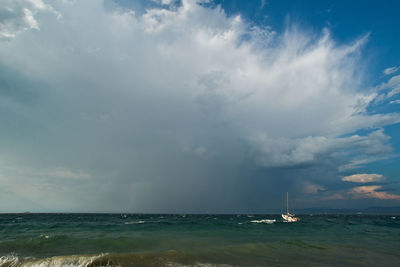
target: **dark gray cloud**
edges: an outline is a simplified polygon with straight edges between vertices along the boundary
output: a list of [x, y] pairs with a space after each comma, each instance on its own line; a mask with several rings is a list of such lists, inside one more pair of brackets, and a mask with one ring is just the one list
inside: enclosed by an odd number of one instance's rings
[[[283, 192], [290, 190], [299, 201], [298, 205], [313, 205], [347, 189], [340, 178], [363, 164], [390, 156], [393, 151], [383, 127], [400, 121], [400, 114], [367, 114], [366, 109], [377, 98], [377, 93], [365, 91], [360, 87], [363, 75], [358, 68], [360, 52], [366, 37], [349, 44], [337, 45], [326, 32], [317, 40], [300, 31], [290, 30], [277, 37], [268, 29], [248, 25], [238, 16], [228, 18], [220, 8], [207, 8], [189, 0], [182, 1], [182, 5], [168, 8], [168, 2], [141, 12], [102, 5], [101, 1], [56, 1], [47, 3], [32, 1], [18, 1], [19, 10], [29, 9], [37, 27], [16, 27], [26, 20], [26, 16], [15, 16], [17, 22], [9, 23], [2, 17], [1, 32], [14, 33], [0, 43], [1, 72], [0, 79], [1, 123], [0, 180], [10, 202], [21, 203], [8, 206], [12, 210], [58, 211], [207, 212], [253, 212], [281, 206]], [[369, 133], [360, 136], [353, 133], [366, 128]], [[16, 5], [9, 1], [3, 10]], [[367, 196], [374, 197], [370, 187]]]

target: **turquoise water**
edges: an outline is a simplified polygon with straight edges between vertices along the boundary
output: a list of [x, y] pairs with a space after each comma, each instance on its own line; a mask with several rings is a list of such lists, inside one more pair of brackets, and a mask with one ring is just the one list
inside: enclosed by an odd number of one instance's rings
[[[301, 221], [297, 223], [283, 223], [279, 215], [146, 215], [124, 214], [0, 214], [0, 266], [400, 266], [400, 216], [350, 215], [300, 215]], [[260, 222], [264, 219], [277, 220], [273, 223]]]

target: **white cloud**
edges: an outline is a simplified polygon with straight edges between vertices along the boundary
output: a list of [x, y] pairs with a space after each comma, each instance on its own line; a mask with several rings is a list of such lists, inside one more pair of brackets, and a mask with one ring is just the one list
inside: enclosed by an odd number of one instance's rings
[[24, 15], [24, 19], [27, 25], [30, 29], [34, 29], [39, 30], [39, 27], [37, 22], [33, 16], [32, 12], [29, 9], [25, 8], [23, 10], [25, 17]]
[[363, 152], [363, 157], [370, 156], [361, 161], [357, 160], [358, 165], [373, 161], [376, 155], [391, 153], [393, 149], [389, 142], [390, 138], [383, 133], [383, 130], [377, 130], [366, 136], [353, 135], [349, 137], [338, 137], [316, 136], [314, 137], [310, 136], [302, 138], [270, 138], [265, 135], [254, 137], [251, 141], [257, 149], [261, 153], [259, 159], [261, 164], [268, 167], [279, 166], [293, 166], [305, 164], [318, 163], [321, 156], [330, 156], [334, 157], [334, 153], [340, 151], [349, 151], [359, 149]]
[[[392, 200], [400, 200], [400, 195], [395, 194], [391, 194], [383, 190], [381, 185], [365, 185], [361, 186], [354, 187], [349, 190], [340, 190], [335, 192], [329, 196], [323, 198], [329, 200], [338, 200], [361, 199], [369, 199]], [[342, 181], [346, 182], [359, 183], [373, 183], [382, 182], [385, 177], [380, 174], [364, 174], [356, 174], [342, 177]]]
[[[282, 33], [275, 33], [268, 27], [248, 25], [240, 16], [228, 17], [220, 7], [209, 9], [192, 0], [186, 0], [174, 9], [158, 7], [147, 10], [143, 13], [124, 9], [106, 10], [101, 1], [51, 1], [52, 9], [61, 13], [62, 21], [41, 11], [51, 8], [42, 1], [24, 1], [19, 14], [12, 10], [13, 20], [8, 24], [2, 18], [0, 32], [5, 39], [20, 34], [5, 45], [0, 43], [0, 57], [4, 66], [18, 70], [19, 74], [41, 82], [39, 86], [30, 86], [35, 98], [35, 104], [25, 105], [7, 102], [0, 122], [10, 128], [0, 140], [3, 153], [22, 163], [31, 161], [42, 168], [53, 170], [52, 166], [70, 166], [67, 170], [49, 171], [53, 176], [84, 180], [86, 174], [79, 169], [95, 169], [96, 177], [86, 181], [96, 183], [96, 188], [105, 192], [124, 190], [145, 179], [149, 189], [137, 194], [121, 193], [121, 197], [133, 198], [143, 194], [142, 203], [148, 203], [145, 196], [165, 196], [167, 187], [174, 198], [197, 190], [203, 179], [205, 184], [218, 178], [244, 179], [226, 170], [236, 170], [255, 162], [263, 169], [317, 165], [330, 159], [334, 169], [356, 162], [357, 166], [393, 152], [389, 138], [381, 127], [400, 122], [400, 114], [368, 114], [368, 107], [378, 96], [363, 89], [362, 61], [360, 56], [366, 37], [347, 44], [337, 44], [327, 30], [318, 38], [293, 27]], [[36, 26], [24, 21], [23, 7], [29, 9], [40, 31], [23, 32]], [[190, 189], [177, 193], [169, 179], [179, 179]], [[381, 90], [392, 90], [397, 78], [392, 77]], [[23, 133], [32, 133], [33, 137], [15, 137], [13, 133]], [[369, 134], [361, 135], [353, 134], [359, 130], [367, 130]], [[11, 124], [3, 118], [12, 118], [19, 123]], [[199, 157], [186, 157], [189, 152]], [[309, 193], [319, 188], [308, 187]], [[211, 154], [214, 160], [206, 160]], [[159, 185], [165, 180], [165, 188]], [[190, 149], [182, 149], [183, 144]]]
[[398, 66], [394, 66], [394, 67], [387, 68], [382, 72], [386, 75], [389, 75], [394, 73], [398, 71], [399, 69], [399, 67]]
[[[119, 71], [115, 77], [141, 87], [155, 87], [169, 84], [168, 93], [184, 104], [192, 103], [194, 99], [202, 112], [206, 110], [213, 116], [208, 119], [231, 121], [231, 129], [261, 152], [260, 162], [266, 166], [284, 166], [314, 162], [317, 155], [330, 154], [337, 150], [360, 146], [369, 154], [374, 149], [390, 151], [390, 146], [382, 139], [385, 135], [381, 132], [381, 140], [373, 135], [342, 138], [337, 137], [361, 129], [381, 127], [400, 121], [400, 114], [366, 114], [366, 108], [376, 95], [361, 92], [359, 86], [361, 77], [357, 70], [358, 54], [365, 39], [356, 40], [353, 44], [337, 46], [326, 32], [317, 42], [312, 42], [307, 35], [295, 30], [286, 31], [279, 46], [268, 46], [268, 40], [256, 35], [248, 42], [241, 42], [241, 36], [252, 32], [239, 16], [228, 18], [221, 9], [208, 9], [196, 4], [196, 1], [184, 1], [181, 7], [175, 10], [156, 8], [148, 10], [141, 16], [131, 16], [129, 12], [107, 13], [98, 4], [58, 3], [57, 7], [80, 24], [80, 32], [89, 32], [93, 26], [86, 20], [85, 15], [94, 16], [93, 11], [108, 25], [103, 28], [98, 28], [95, 36], [77, 35], [59, 47], [58, 35], [52, 36], [45, 34], [41, 37], [47, 38], [52, 50], [66, 59], [62, 62], [46, 56], [43, 50], [30, 51], [31, 55], [44, 55], [42, 68], [32, 65], [31, 71], [45, 73], [47, 77], [59, 71], [80, 74], [74, 70], [82, 55], [87, 58], [80, 73], [101, 80], [97, 73], [96, 61], [101, 61], [102, 67], [113, 66]], [[72, 20], [65, 20], [62, 24], [55, 22], [54, 26], [72, 33]], [[90, 44], [102, 53], [90, 57], [89, 48], [82, 44]], [[146, 75], [140, 78], [124, 69], [138, 70], [139, 66]], [[38, 10], [46, 7], [42, 1], [31, 1]], [[386, 87], [391, 87], [398, 76], [391, 78]], [[30, 65], [21, 54], [24, 69]], [[153, 73], [161, 73], [155, 78], [147, 76]], [[79, 9], [87, 13], [71, 14]], [[172, 84], [169, 77], [179, 77]], [[115, 58], [136, 60], [114, 61]], [[195, 111], [192, 107], [190, 116], [196, 116]], [[69, 5], [76, 5], [76, 9], [69, 9]], [[262, 50], [257, 46], [263, 42]], [[69, 54], [67, 47], [73, 48]], [[113, 40], [107, 37], [114, 35]], [[174, 65], [169, 65], [173, 59]]]
[[42, 0], [2, 0], [2, 3], [0, 7], [0, 40], [9, 40], [17, 36], [21, 32], [32, 29], [38, 30], [40, 29], [39, 24], [35, 17], [37, 13], [43, 11], [52, 12], [59, 19], [61, 18], [61, 14], [55, 10], [49, 5], [45, 4]]
[[172, 3], [174, 1], [172, 0], [161, 0], [161, 3], [164, 5], [168, 5]]
[[347, 163], [343, 165], [339, 166], [338, 170], [341, 172], [360, 168], [364, 165], [378, 160], [383, 160], [388, 158], [385, 156], [382, 158], [378, 158], [378, 159], [373, 157], [355, 158], [352, 159]]
[[360, 183], [379, 182], [383, 180], [383, 175], [377, 174], [353, 174], [355, 175], [346, 176], [342, 178], [342, 182], [343, 181], [351, 182]]
[[399, 75], [392, 77], [389, 81], [387, 85], [390, 90], [387, 95], [387, 98], [390, 98], [394, 96], [395, 95], [400, 93], [400, 75]]
[[170, 5], [172, 3], [176, 2], [176, 0], [150, 0], [152, 1], [159, 4], [166, 5]]
[[364, 186], [359, 186], [352, 188], [349, 190], [339, 190], [339, 192], [335, 191], [327, 193], [329, 194], [321, 199], [328, 200], [340, 200], [363, 199], [368, 199], [391, 200], [395, 200], [400, 201], [400, 195], [389, 193], [384, 190], [381, 185], [362, 185]]
[[43, 2], [42, 0], [27, 0], [27, 2], [31, 3], [34, 7], [40, 10], [51, 9], [51, 7]]
[[378, 96], [377, 96], [375, 101], [378, 102], [388, 99], [400, 93], [400, 75], [398, 75], [391, 77], [388, 82], [383, 82], [379, 87], [378, 85], [378, 90], [385, 91], [386, 91], [386, 93], [382, 93]]
[[396, 76], [391, 77], [388, 82], [386, 82], [382, 83], [379, 87], [380, 90], [391, 89], [392, 89], [399, 86], [400, 80], [400, 75], [396, 75]]
[[392, 194], [388, 193], [384, 191], [376, 191], [381, 189], [383, 187], [381, 186], [376, 185], [372, 186], [362, 186], [353, 188], [352, 190], [347, 193], [354, 198], [358, 199], [367, 198], [372, 198], [384, 200], [400, 200], [400, 195]]
[[400, 104], [400, 99], [396, 99], [398, 100], [394, 100], [389, 103], [391, 104]]

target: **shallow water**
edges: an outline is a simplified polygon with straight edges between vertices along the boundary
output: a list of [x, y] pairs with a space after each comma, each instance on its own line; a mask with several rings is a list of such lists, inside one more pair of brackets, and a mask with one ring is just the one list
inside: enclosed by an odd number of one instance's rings
[[0, 266], [295, 266], [400, 266], [400, 216], [348, 215], [300, 215], [301, 221], [297, 223], [283, 223], [279, 215], [148, 215], [126, 214], [1, 214], [0, 219]]

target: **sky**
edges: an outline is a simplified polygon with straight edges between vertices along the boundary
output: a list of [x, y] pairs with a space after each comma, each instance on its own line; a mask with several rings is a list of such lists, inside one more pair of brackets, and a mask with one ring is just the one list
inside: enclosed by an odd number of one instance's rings
[[292, 209], [316, 207], [341, 208], [364, 208], [372, 206], [400, 206], [400, 35], [397, 29], [400, 24], [398, 1], [198, 0], [116, 0], [112, 1], [88, 0], [0, 0], [0, 212], [124, 212], [147, 213], [261, 213], [284, 208], [288, 191]]

